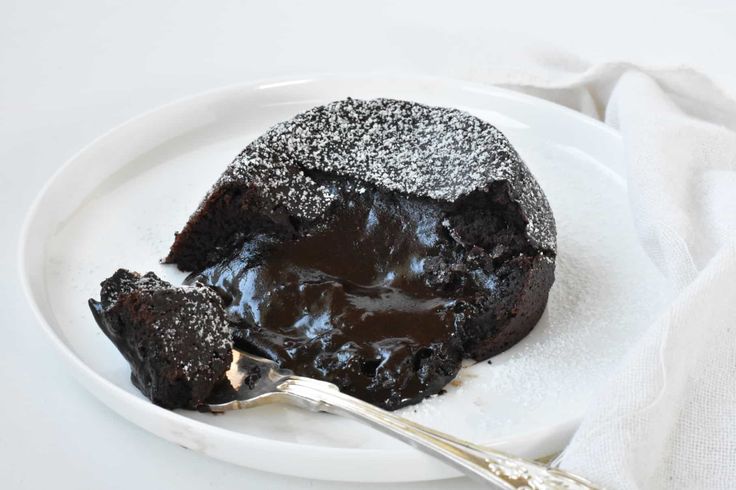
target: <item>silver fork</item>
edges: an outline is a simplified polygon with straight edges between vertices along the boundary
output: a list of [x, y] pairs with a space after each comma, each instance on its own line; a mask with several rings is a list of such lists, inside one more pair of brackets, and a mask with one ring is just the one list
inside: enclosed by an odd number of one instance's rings
[[291, 371], [279, 368], [274, 362], [237, 350], [233, 350], [234, 360], [227, 374], [233, 389], [214, 394], [206, 407], [211, 411], [217, 413], [272, 403], [283, 402], [309, 410], [327, 412], [356, 419], [399, 439], [453, 466], [470, 476], [505, 490], [536, 489], [594, 489], [593, 484], [582, 478], [557, 468], [505, 454], [501, 452], [465, 441], [431, 429], [393, 414], [341, 392], [334, 384], [294, 375]]

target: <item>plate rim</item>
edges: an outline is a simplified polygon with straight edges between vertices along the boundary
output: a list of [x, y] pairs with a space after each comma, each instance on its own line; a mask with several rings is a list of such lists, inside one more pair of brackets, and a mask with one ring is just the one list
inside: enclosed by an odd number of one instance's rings
[[[258, 90], [309, 83], [316, 84], [331, 82], [365, 83], [395, 81], [406, 83], [437, 85], [460, 89], [470, 87], [487, 94], [494, 93], [524, 102], [549, 107], [553, 110], [564, 112], [581, 122], [603, 131], [620, 142], [622, 137], [617, 130], [596, 119], [554, 102], [503, 87], [472, 81], [442, 77], [385, 72], [384, 73], [325, 73], [262, 78], [247, 82], [230, 84], [177, 98], [129, 118], [107, 130], [83, 146], [65, 161], [45, 182], [26, 211], [19, 235], [17, 253], [17, 263], [22, 291], [41, 329], [74, 372], [74, 376], [97, 400], [103, 397], [93, 389], [92, 385], [104, 385], [110, 396], [132, 403], [135, 409], [179, 425], [183, 424], [193, 430], [203, 430], [224, 436], [236, 436], [268, 448], [275, 454], [286, 448], [308, 450], [313, 458], [334, 457], [338, 451], [342, 460], [365, 463], [364, 458], [390, 455], [392, 462], [417, 465], [419, 452], [409, 446], [399, 449], [341, 448], [278, 440], [237, 432], [183, 416], [176, 412], [164, 409], [132, 394], [108, 380], [80, 359], [60, 337], [45, 316], [31, 287], [29, 258], [27, 250], [33, 223], [43, 209], [44, 200], [60, 178], [84, 155], [105, 141], [110, 136], [128, 127], [132, 127], [161, 112], [214, 96], [225, 97], [230, 93]], [[395, 478], [367, 480], [362, 478], [351, 481], [383, 481], [387, 482], [433, 480], [460, 476], [459, 472], [443, 465], [435, 465], [435, 470], [425, 475], [411, 475], [407, 478]], [[543, 430], [533, 430], [495, 439], [493, 445], [503, 445], [509, 441], [523, 437], [532, 437]], [[573, 431], [579, 424], [582, 413], [560, 422], [557, 426], [570, 426]], [[103, 400], [104, 404], [130, 422], [136, 424], [114, 406]], [[279, 473], [304, 477], [304, 472], [279, 471]], [[322, 475], [309, 475], [313, 478], [331, 479]], [[146, 427], [146, 431], [162, 438], [150, 429]], [[335, 480], [347, 481], [344, 477]]]

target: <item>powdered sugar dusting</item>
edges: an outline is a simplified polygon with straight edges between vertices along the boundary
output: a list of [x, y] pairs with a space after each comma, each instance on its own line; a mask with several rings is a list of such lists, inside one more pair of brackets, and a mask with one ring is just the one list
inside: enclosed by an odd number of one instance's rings
[[349, 98], [311, 109], [275, 126], [244, 149], [223, 174], [216, 186], [234, 182], [258, 184], [274, 205], [284, 205], [292, 214], [309, 219], [319, 216], [335, 197], [331, 190], [310, 178], [311, 171], [339, 174], [389, 190], [451, 202], [472, 191], [486, 188], [494, 181], [510, 182], [511, 198], [518, 202], [527, 220], [527, 233], [532, 246], [555, 251], [555, 223], [546, 197], [524, 163], [504, 135], [492, 125], [463, 111], [389, 99], [358, 100]]

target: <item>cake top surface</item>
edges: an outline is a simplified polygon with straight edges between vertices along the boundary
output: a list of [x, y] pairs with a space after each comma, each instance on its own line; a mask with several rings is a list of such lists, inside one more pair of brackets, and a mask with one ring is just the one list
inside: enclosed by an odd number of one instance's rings
[[533, 246], [555, 251], [555, 225], [549, 205], [541, 189], [505, 136], [491, 124], [460, 110], [428, 106], [412, 102], [389, 99], [360, 100], [349, 98], [311, 109], [273, 127], [245, 148], [231, 164], [218, 182], [218, 186], [233, 183], [252, 183], [258, 185], [274, 205], [284, 205], [291, 214], [309, 219], [318, 217], [336, 197], [334, 189], [311, 178], [315, 172], [351, 177], [357, 193], [367, 184], [391, 191], [442, 201], [451, 202], [473, 191], [486, 188], [491, 182], [506, 181], [510, 183], [512, 199], [519, 203], [527, 222], [527, 234]]

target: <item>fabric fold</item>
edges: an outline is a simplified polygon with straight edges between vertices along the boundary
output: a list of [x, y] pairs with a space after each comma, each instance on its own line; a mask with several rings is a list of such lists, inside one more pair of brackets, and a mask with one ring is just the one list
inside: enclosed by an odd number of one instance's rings
[[643, 335], [602, 390], [595, 397], [581, 425], [559, 460], [560, 464], [610, 489], [731, 488], [736, 480], [736, 101], [703, 75], [687, 67], [663, 68], [638, 67], [629, 63], [608, 63], [585, 68], [584, 61], [558, 54], [553, 57], [534, 55], [505, 64], [496, 60], [473, 78], [548, 99], [606, 122], [620, 131], [624, 147], [631, 212], [643, 247], [671, 284], [675, 300], [653, 325], [642, 325]]

